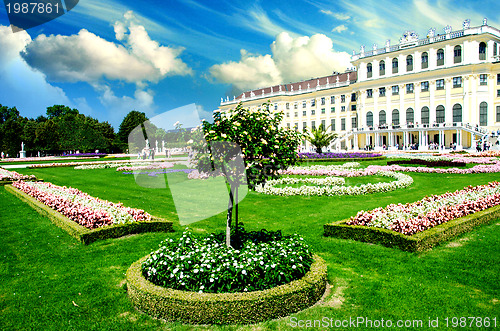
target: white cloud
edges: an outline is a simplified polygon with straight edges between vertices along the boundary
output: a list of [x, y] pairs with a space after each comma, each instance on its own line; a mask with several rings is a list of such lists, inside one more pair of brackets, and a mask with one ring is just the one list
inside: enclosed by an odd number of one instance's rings
[[317, 34], [310, 37], [305, 36], [294, 38], [285, 32], [281, 32], [271, 46], [271, 54], [261, 55], [250, 54], [243, 50], [241, 52], [241, 58], [239, 62], [231, 62], [215, 65], [210, 68], [210, 73], [219, 81], [232, 84], [238, 89], [245, 90], [309, 78], [327, 75], [334, 71], [343, 71], [350, 66], [350, 55], [344, 52], [336, 52], [333, 48], [333, 41], [325, 35]]
[[342, 32], [347, 30], [348, 29], [345, 25], [341, 24], [343, 25], [338, 26], [333, 29], [332, 28], [332, 32], [335, 32], [342, 33]]
[[49, 79], [56, 81], [76, 82], [80, 81], [94, 83], [102, 79], [119, 80], [137, 84], [142, 86], [145, 82], [157, 82], [167, 76], [172, 75], [189, 75], [193, 72], [179, 57], [184, 49], [163, 46], [151, 39], [143, 26], [136, 24], [132, 12], [126, 12], [124, 21], [115, 23], [114, 27], [116, 38], [122, 42], [121, 44], [108, 41], [84, 29], [80, 30], [78, 34], [69, 36], [57, 35], [40, 35], [29, 44], [23, 54], [24, 59], [33, 67], [46, 74]]
[[29, 34], [25, 31], [13, 33], [10, 27], [0, 25], [0, 67], [0, 80], [2, 83], [0, 90], [0, 102], [4, 105], [11, 106], [15, 106], [22, 112], [23, 116], [35, 117], [44, 109], [55, 104], [71, 104], [63, 90], [48, 83], [45, 76], [41, 73], [33, 69], [21, 58], [20, 54], [31, 41]]
[[335, 17], [338, 20], [345, 21], [350, 19], [351, 18], [348, 14], [342, 13], [335, 13], [330, 10], [320, 10], [321, 13], [331, 16]]

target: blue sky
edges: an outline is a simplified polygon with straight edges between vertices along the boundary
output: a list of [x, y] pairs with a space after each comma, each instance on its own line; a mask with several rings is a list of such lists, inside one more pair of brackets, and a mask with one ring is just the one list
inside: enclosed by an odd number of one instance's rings
[[193, 103], [197, 104], [208, 120], [211, 111], [217, 108], [222, 97], [231, 96], [245, 90], [327, 75], [334, 71], [344, 71], [349, 65], [350, 55], [362, 45], [370, 49], [374, 43], [382, 47], [388, 38], [395, 44], [406, 30], [412, 30], [424, 37], [431, 26], [439, 32], [447, 25], [459, 30], [464, 19], [471, 18], [471, 26], [481, 25], [484, 17], [488, 17], [488, 24], [500, 28], [497, 1], [436, 1], [418, 0], [400, 1], [388, 0], [366, 1], [311, 1], [201, 1], [189, 0], [169, 1], [81, 0], [75, 8], [61, 17], [29, 30], [15, 33], [10, 29], [5, 7], [0, 5], [0, 104], [11, 107], [16, 106], [23, 116], [34, 118], [45, 113], [46, 107], [56, 104], [62, 104], [79, 109], [82, 113], [110, 123], [117, 129], [124, 116], [131, 110], [143, 111], [150, 117]]

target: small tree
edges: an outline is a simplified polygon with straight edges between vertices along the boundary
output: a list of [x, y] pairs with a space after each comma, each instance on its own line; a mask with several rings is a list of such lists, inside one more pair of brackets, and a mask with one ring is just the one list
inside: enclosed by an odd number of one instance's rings
[[337, 136], [337, 134], [333, 132], [328, 133], [326, 130], [330, 127], [326, 128], [321, 124], [318, 128], [314, 128], [305, 135], [306, 140], [308, 140], [315, 148], [317, 153], [322, 153], [322, 148], [330, 145], [330, 144]]
[[[297, 149], [301, 141], [301, 134], [293, 130], [280, 127], [283, 116], [282, 112], [274, 113], [269, 110], [268, 104], [264, 104], [262, 108], [255, 110], [243, 109], [241, 102], [235, 109], [225, 113], [216, 110], [213, 115], [214, 120], [213, 124], [205, 121], [202, 126], [205, 140], [209, 143], [205, 146], [198, 146], [198, 150], [209, 150], [213, 153], [197, 153], [197, 162], [199, 172], [210, 172], [216, 169], [220, 170], [226, 175], [226, 179], [230, 187], [229, 194], [229, 202], [227, 214], [226, 243], [230, 247], [230, 231], [234, 206], [235, 212], [236, 229], [238, 222], [238, 207], [237, 194], [239, 185], [248, 185], [252, 188], [270, 178], [279, 178], [279, 170], [283, 170], [298, 163]], [[239, 174], [233, 162], [240, 148], [242, 153], [245, 169], [241, 170], [246, 174], [246, 181]], [[224, 141], [236, 143], [239, 149], [229, 147], [222, 151], [213, 149], [214, 142], [222, 142]]]

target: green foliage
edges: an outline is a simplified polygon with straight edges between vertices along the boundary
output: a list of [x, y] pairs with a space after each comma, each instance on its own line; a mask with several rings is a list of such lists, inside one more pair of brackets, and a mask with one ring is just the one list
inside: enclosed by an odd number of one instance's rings
[[125, 235], [152, 232], [173, 232], [173, 222], [154, 217], [151, 221], [143, 222], [134, 222], [112, 225], [91, 230], [82, 226], [42, 203], [36, 199], [15, 188], [10, 185], [6, 185], [5, 189], [27, 203], [41, 214], [49, 218], [54, 224], [62, 229], [70, 235], [85, 244], [89, 244], [95, 241], [121, 237]]
[[[301, 134], [287, 128], [280, 127], [283, 116], [282, 112], [273, 113], [266, 104], [257, 110], [244, 109], [241, 103], [234, 109], [226, 113], [215, 111], [213, 115], [214, 123], [205, 121], [202, 128], [204, 136], [210, 147], [210, 143], [216, 141], [229, 141], [235, 143], [241, 148], [246, 168], [246, 175], [250, 188], [264, 182], [269, 178], [277, 178], [279, 170], [287, 168], [297, 163], [297, 149], [301, 140]], [[212, 170], [212, 164], [217, 160], [204, 158], [199, 160], [200, 170], [207, 172]]]
[[[119, 126], [119, 130], [116, 137], [117, 139], [117, 143], [123, 152], [128, 148], [129, 136], [134, 129], [142, 124], [148, 120], [145, 113], [134, 110], [128, 113], [123, 120]], [[141, 148], [145, 146], [141, 146]]]
[[127, 271], [127, 290], [129, 297], [136, 308], [157, 318], [191, 324], [247, 324], [260, 322], [286, 316], [311, 306], [319, 300], [325, 291], [327, 276], [327, 267], [323, 259], [314, 254], [312, 265], [306, 275], [298, 280], [266, 290], [243, 293], [201, 293], [182, 291], [164, 288], [151, 283], [143, 277], [141, 265], [151, 256], [146, 256], [133, 264]]
[[401, 233], [381, 228], [362, 226], [355, 226], [347, 225], [345, 220], [335, 222], [324, 225], [324, 236], [334, 237], [378, 244], [388, 247], [398, 248], [405, 251], [413, 252], [424, 251], [449, 240], [459, 235], [470, 231], [475, 227], [479, 225], [488, 223], [500, 217], [500, 206], [496, 206], [488, 209], [453, 220], [410, 236], [405, 235]]
[[322, 153], [322, 148], [329, 146], [332, 141], [337, 137], [337, 134], [333, 132], [329, 132], [325, 131], [329, 128], [325, 128], [322, 124], [317, 128], [314, 128], [305, 135], [305, 139], [309, 141], [315, 148], [317, 153]]

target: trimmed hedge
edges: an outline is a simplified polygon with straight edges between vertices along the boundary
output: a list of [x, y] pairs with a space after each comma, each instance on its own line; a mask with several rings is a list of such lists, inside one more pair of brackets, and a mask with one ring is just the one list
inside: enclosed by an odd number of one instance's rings
[[377, 156], [379, 157], [359, 158], [338, 158], [318, 159], [314, 159], [302, 158], [298, 159], [299, 163], [310, 162], [351, 162], [364, 161], [377, 160], [381, 160], [386, 159], [386, 156]]
[[6, 185], [5, 189], [9, 192], [15, 195], [28, 204], [41, 214], [48, 217], [52, 222], [73, 237], [85, 244], [89, 244], [96, 241], [112, 238], [116, 238], [131, 234], [136, 234], [150, 232], [173, 232], [173, 222], [159, 218], [155, 218], [151, 221], [111, 225], [95, 229], [89, 229], [75, 222], [34, 198], [10, 185]]
[[443, 160], [430, 161], [421, 159], [407, 159], [405, 160], [392, 160], [387, 162], [387, 165], [391, 165], [395, 164], [400, 165], [400, 164], [411, 165], [422, 165], [432, 167], [465, 167], [467, 163], [463, 162], [455, 162], [451, 161]]
[[416, 252], [427, 250], [466, 232], [470, 232], [474, 227], [491, 222], [500, 218], [500, 205], [489, 208], [485, 210], [450, 221], [411, 236], [404, 235], [404, 234], [386, 229], [366, 226], [354, 226], [345, 224], [349, 220], [342, 220], [324, 225], [324, 236], [328, 236], [346, 239], [351, 239], [359, 241], [380, 244], [387, 247], [398, 248], [405, 251]]
[[156, 318], [190, 324], [251, 324], [286, 316], [309, 307], [319, 301], [326, 289], [327, 275], [327, 267], [325, 261], [315, 254], [314, 261], [308, 273], [303, 278], [267, 290], [241, 293], [200, 293], [176, 290], [155, 285], [143, 277], [141, 265], [149, 256], [149, 254], [131, 265], [126, 274], [128, 295], [135, 307]]

